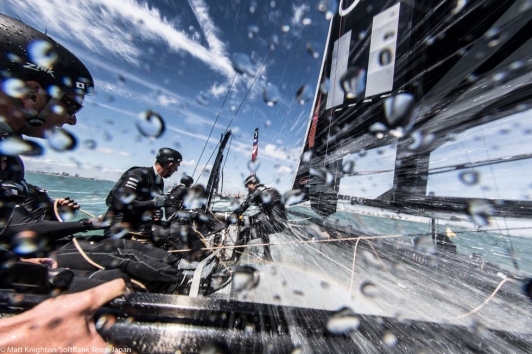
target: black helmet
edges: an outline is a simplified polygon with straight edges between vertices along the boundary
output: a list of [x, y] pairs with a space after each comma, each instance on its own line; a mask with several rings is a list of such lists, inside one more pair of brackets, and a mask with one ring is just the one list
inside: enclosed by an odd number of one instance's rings
[[[43, 33], [34, 28], [4, 14], [0, 14], [0, 81], [5, 85], [9, 84], [8, 80], [12, 80], [14, 87], [20, 83], [15, 80], [36, 80], [46, 90], [53, 100], [59, 101], [65, 93], [70, 92], [82, 95], [92, 94], [94, 87], [94, 81], [89, 71], [83, 63], [67, 49]], [[26, 118], [33, 126], [41, 126], [44, 122], [46, 117], [37, 116], [25, 112]]]
[[181, 183], [186, 186], [189, 187], [193, 184], [194, 181], [192, 177], [190, 176], [185, 175], [181, 178], [180, 183]]
[[182, 155], [177, 151], [173, 149], [169, 148], [161, 148], [158, 152], [156, 159], [158, 162], [163, 164], [171, 162], [175, 163], [176, 162], [181, 162], [182, 160]]
[[260, 183], [259, 179], [255, 176], [253, 175], [249, 176], [248, 176], [245, 181], [245, 186], [247, 186], [249, 184], [258, 184]]

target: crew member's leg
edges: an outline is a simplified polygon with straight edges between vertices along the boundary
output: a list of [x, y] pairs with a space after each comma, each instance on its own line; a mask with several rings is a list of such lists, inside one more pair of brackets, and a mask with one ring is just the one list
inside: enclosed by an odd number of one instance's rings
[[[235, 246], [241, 246], [245, 245], [249, 242], [250, 236], [250, 228], [246, 228], [240, 232], [236, 241]], [[233, 261], [238, 261], [242, 255], [244, 251], [244, 247], [238, 247], [234, 248], [233, 253], [231, 259]]]

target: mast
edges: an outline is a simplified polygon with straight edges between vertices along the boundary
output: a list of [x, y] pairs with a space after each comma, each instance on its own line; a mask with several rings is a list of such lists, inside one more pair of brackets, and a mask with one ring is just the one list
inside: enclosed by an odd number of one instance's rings
[[222, 137], [220, 141], [220, 146], [216, 157], [213, 166], [207, 185], [206, 190], [208, 197], [207, 201], [207, 205], [210, 209], [210, 206], [214, 192], [218, 187], [221, 163], [223, 160], [223, 152], [226, 146], [228, 141], [231, 133], [229, 129]]

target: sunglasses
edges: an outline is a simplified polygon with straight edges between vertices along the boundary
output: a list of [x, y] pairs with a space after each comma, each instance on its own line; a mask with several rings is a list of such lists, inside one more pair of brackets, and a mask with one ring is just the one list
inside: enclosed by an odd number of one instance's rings
[[67, 111], [68, 115], [73, 116], [80, 111], [83, 107], [82, 105], [75, 100], [65, 95], [64, 95], [60, 101], [65, 107]]

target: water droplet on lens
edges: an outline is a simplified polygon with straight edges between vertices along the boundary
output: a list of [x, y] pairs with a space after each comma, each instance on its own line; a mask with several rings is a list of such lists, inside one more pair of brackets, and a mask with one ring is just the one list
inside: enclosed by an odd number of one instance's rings
[[137, 196], [137, 194], [130, 188], [122, 188], [115, 192], [115, 196], [125, 205], [127, 205], [131, 203]]
[[323, 240], [327, 239], [329, 238], [327, 234], [321, 230], [318, 226], [313, 224], [305, 228], [306, 231], [308, 235], [306, 236], [310, 238], [310, 239]]
[[480, 177], [479, 173], [475, 171], [468, 171], [466, 172], [460, 172], [459, 177], [460, 181], [466, 185], [471, 186], [475, 185], [479, 183]]
[[481, 323], [476, 320], [473, 320], [471, 326], [471, 330], [482, 338], [487, 339], [491, 336], [491, 333], [489, 329]]
[[489, 47], [493, 47], [497, 46], [500, 42], [502, 38], [502, 34], [500, 29], [496, 28], [492, 28], [486, 32], [485, 36], [488, 41], [488, 45]]
[[348, 308], [343, 308], [331, 316], [328, 321], [326, 327], [329, 332], [336, 335], [341, 335], [358, 329], [360, 325], [360, 320], [356, 314], [352, 310]]
[[362, 256], [363, 254], [364, 261], [368, 266], [368, 267], [379, 270], [383, 268], [383, 264], [382, 261], [375, 257], [374, 254], [368, 251], [363, 251]]
[[434, 134], [430, 133], [425, 133], [419, 130], [414, 132], [409, 136], [412, 138], [411, 144], [408, 146], [409, 150], [420, 151], [427, 149], [431, 145], [435, 138]]
[[313, 98], [313, 93], [309, 86], [307, 85], [302, 85], [298, 90], [296, 93], [296, 101], [300, 104], [302, 105], [309, 101]]
[[304, 200], [305, 196], [305, 194], [302, 190], [298, 189], [294, 189], [284, 194], [283, 197], [285, 207], [296, 204], [300, 203]]
[[67, 131], [58, 127], [54, 127], [56, 128], [50, 129], [45, 131], [45, 136], [51, 148], [57, 151], [69, 151], [74, 149], [77, 145], [77, 140], [74, 135]]
[[355, 173], [355, 162], [351, 160], [348, 161], [347, 161], [342, 165], [342, 169], [343, 173], [347, 175], [351, 175]]
[[492, 205], [488, 202], [483, 200], [473, 200], [468, 203], [468, 213], [476, 224], [480, 226], [486, 226], [491, 224], [491, 218], [494, 214], [494, 210]]
[[260, 160], [258, 159], [253, 160], [255, 161], [251, 160], [248, 163], [248, 168], [251, 173], [256, 173], [258, 170], [260, 166]]
[[151, 110], [147, 110], [139, 115], [136, 121], [136, 126], [140, 134], [146, 137], [153, 138], [158, 138], [164, 133], [165, 129], [165, 123], [162, 117], [157, 113]]
[[416, 250], [417, 251], [421, 253], [428, 254], [434, 254], [436, 250], [436, 246], [434, 242], [431, 238], [427, 237], [414, 237], [412, 240], [414, 246]]
[[320, 57], [319, 56], [318, 48], [320, 48], [320, 44], [316, 42], [307, 42], [306, 45], [306, 49], [307, 51], [311, 56], [312, 57], [316, 59]]
[[389, 132], [395, 136], [401, 138], [411, 130], [416, 118], [415, 109], [415, 101], [413, 95], [406, 93], [400, 93], [386, 98], [383, 105], [386, 120], [388, 127], [394, 129]]
[[25, 256], [33, 254], [42, 249], [46, 244], [44, 238], [40, 238], [36, 232], [30, 231], [22, 231], [17, 234], [11, 238], [11, 242], [12, 246], [11, 250], [17, 255], [21, 256]]
[[218, 341], [204, 345], [199, 352], [199, 354], [228, 354], [230, 353], [228, 345], [226, 343], [219, 341]]
[[528, 278], [530, 279], [526, 279], [523, 284], [523, 291], [526, 296], [529, 297], [530, 300], [532, 300], [532, 278]]
[[323, 168], [314, 169], [316, 168], [310, 168], [309, 172], [310, 176], [314, 176], [318, 178], [324, 182], [325, 184], [329, 185], [334, 181], [334, 177], [326, 168], [322, 167]]
[[29, 44], [28, 49], [28, 54], [32, 62], [44, 68], [52, 69], [54, 64], [58, 60], [58, 55], [54, 48], [52, 44], [44, 40], [35, 40]]
[[38, 143], [31, 141], [25, 141], [18, 137], [14, 136], [10, 136], [0, 141], [0, 154], [8, 156], [26, 155], [27, 156], [38, 156], [43, 153], [43, 149]]
[[11, 78], [4, 80], [2, 83], [2, 90], [8, 95], [15, 98], [20, 98], [24, 96], [28, 91], [28, 89], [24, 81], [23, 81], [19, 79], [12, 78]]
[[196, 103], [204, 107], [208, 107], [210, 103], [203, 93], [201, 93], [197, 95], [195, 99]]
[[389, 65], [392, 61], [393, 59], [393, 55], [390, 49], [388, 48], [384, 48], [379, 54], [379, 58], [378, 58], [380, 66], [385, 66]]
[[85, 147], [88, 149], [93, 150], [96, 148], [97, 144], [95, 140], [91, 139], [88, 139], [83, 142]]
[[257, 73], [255, 67], [252, 62], [250, 57], [246, 54], [242, 53], [233, 54], [232, 63], [234, 70], [238, 72], [239, 74], [246, 75], [251, 77], [255, 77]]
[[250, 25], [248, 28], [248, 37], [250, 38], [254, 38], [259, 32], [259, 27], [256, 25]]
[[352, 99], [356, 98], [360, 96], [364, 93], [365, 89], [366, 81], [366, 70], [362, 68], [354, 67], [350, 67], [346, 72], [340, 79], [340, 83], [348, 99]]
[[256, 287], [259, 283], [259, 272], [254, 268], [250, 266], [245, 265], [243, 266], [238, 266], [235, 270], [232, 282], [233, 290], [237, 292], [245, 291], [250, 290]]
[[453, 9], [451, 13], [454, 15], [458, 14], [463, 8], [467, 3], [468, 0], [456, 0], [456, 7]]
[[108, 330], [115, 324], [117, 319], [114, 315], [108, 314], [102, 314], [95, 322], [95, 326], [97, 330]]
[[368, 297], [375, 297], [378, 295], [379, 291], [377, 287], [374, 283], [367, 281], [361, 284], [360, 290], [362, 294]]
[[279, 101], [281, 97], [279, 90], [276, 85], [271, 84], [267, 84], [269, 85], [264, 89], [263, 94], [263, 99], [266, 104], [271, 107], [276, 105]]
[[391, 332], [389, 331], [385, 331], [382, 339], [383, 341], [387, 346], [392, 348], [393, 347], [397, 344], [398, 340], [397, 336]]
[[395, 263], [392, 267], [392, 273], [397, 277], [401, 277], [405, 276], [406, 272], [406, 269], [404, 265], [400, 263]]
[[250, 5], [250, 11], [251, 13], [255, 13], [256, 10], [258, 5], [256, 1], [251, 1], [249, 7]]
[[320, 90], [323, 94], [327, 94], [329, 92], [330, 88], [330, 82], [329, 78], [324, 77], [321, 82], [320, 85]]
[[270, 49], [271, 50], [275, 50], [276, 48], [279, 44], [279, 39], [278, 35], [274, 34], [268, 39], [268, 46]]

